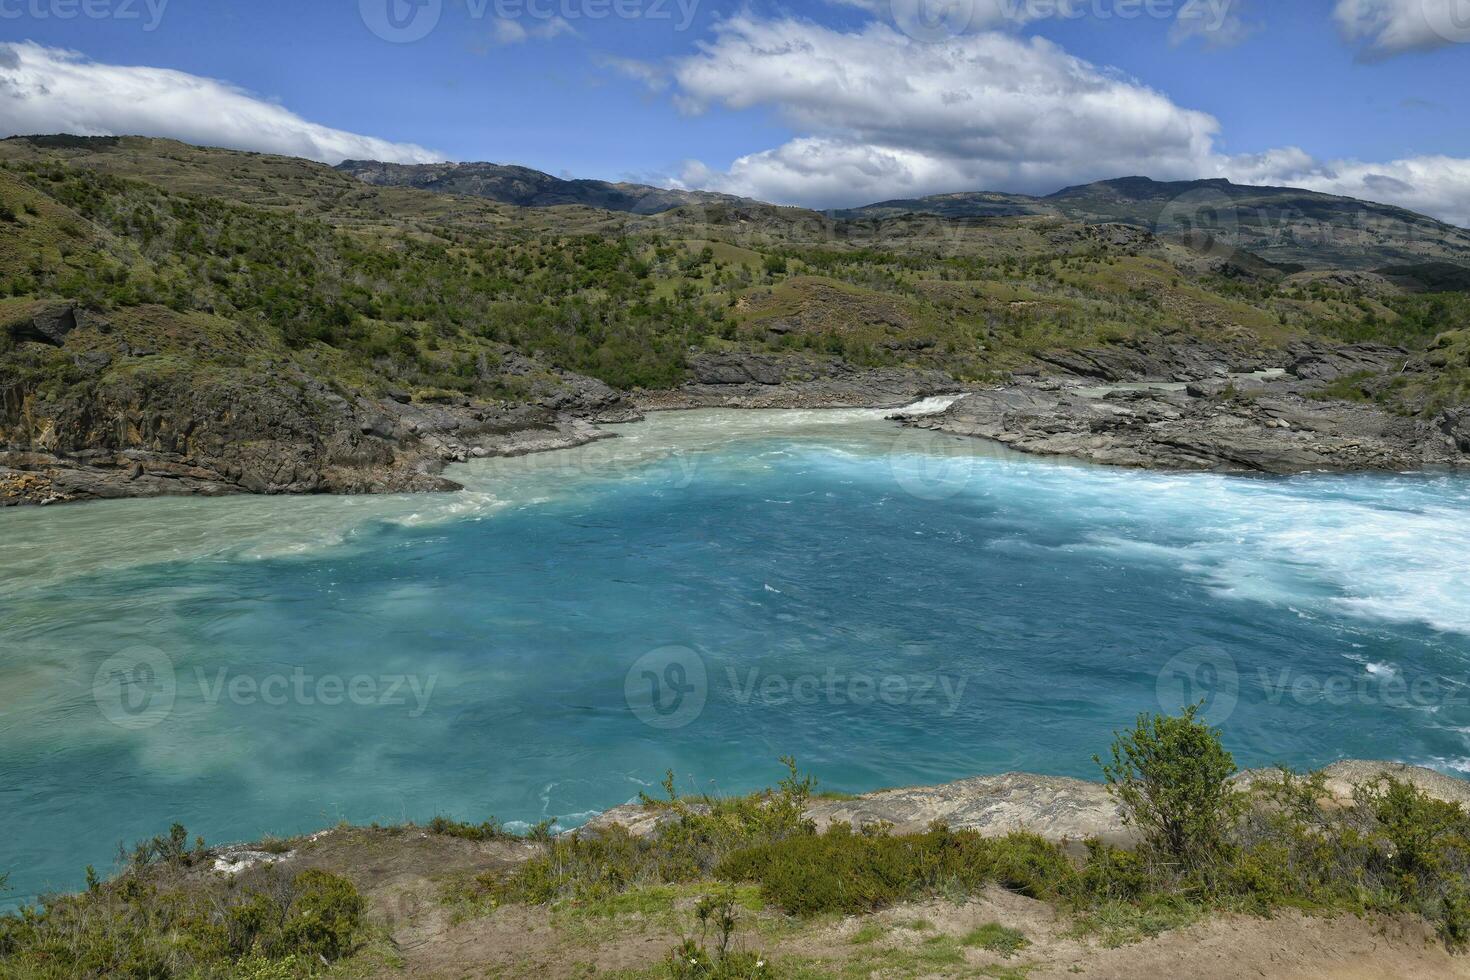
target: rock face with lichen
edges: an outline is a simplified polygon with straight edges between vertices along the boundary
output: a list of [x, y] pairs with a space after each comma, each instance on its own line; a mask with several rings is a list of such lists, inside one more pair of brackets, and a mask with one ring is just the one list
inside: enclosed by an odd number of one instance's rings
[[1102, 784], [1075, 779], [1012, 773], [998, 776], [978, 777], [938, 786], [890, 790], [862, 796], [852, 801], [819, 801], [807, 812], [820, 829], [835, 823], [847, 823], [858, 829], [872, 824], [889, 824], [898, 833], [920, 833], [935, 823], [997, 836], [1026, 830], [1052, 840], [1083, 840], [1094, 837], [1121, 844], [1131, 840], [1117, 807]]

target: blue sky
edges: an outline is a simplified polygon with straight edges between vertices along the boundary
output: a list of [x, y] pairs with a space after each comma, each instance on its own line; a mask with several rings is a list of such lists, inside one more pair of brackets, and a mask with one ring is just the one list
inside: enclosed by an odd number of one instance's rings
[[[0, 131], [138, 132], [290, 152], [281, 134], [297, 123], [374, 138], [363, 146], [313, 134], [300, 153], [327, 159], [351, 151], [393, 157], [386, 144], [413, 144], [403, 157], [519, 162], [558, 174], [684, 184], [818, 207], [963, 188], [1047, 192], [1067, 183], [1135, 171], [1161, 177], [1226, 176], [1245, 181], [1295, 183], [1398, 203], [1470, 223], [1470, 0], [1145, 0], [1061, 0], [834, 0], [786, 4], [699, 0], [255, 0], [0, 0], [0, 53]], [[408, 24], [434, 27], [417, 40], [393, 44], [368, 28], [391, 4]], [[229, 83], [229, 98], [208, 87], [197, 93], [189, 76]], [[118, 75], [127, 68], [170, 69], [169, 73]], [[240, 112], [246, 94], [264, 106]]]

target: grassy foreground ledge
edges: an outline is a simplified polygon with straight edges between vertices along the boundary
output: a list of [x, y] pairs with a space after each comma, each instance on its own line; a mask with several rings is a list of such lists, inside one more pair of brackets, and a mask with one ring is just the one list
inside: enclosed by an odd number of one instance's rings
[[[87, 891], [0, 916], [0, 977], [266, 977], [414, 975], [612, 975], [676, 978], [930, 976], [1023, 976], [1050, 970], [1039, 936], [995, 920], [950, 929], [952, 908], [1008, 908], [1007, 902], [1045, 909], [1057, 934], [1079, 949], [1108, 950], [1219, 916], [1349, 915], [1424, 922], [1442, 957], [1470, 944], [1470, 814], [1393, 777], [1364, 781], [1345, 799], [1328, 791], [1323, 775], [1286, 772], [1241, 780], [1217, 733], [1187, 709], [1181, 716], [1140, 717], [1097, 761], [1136, 846], [1048, 840], [1029, 832], [992, 836], [936, 824], [920, 834], [898, 834], [884, 825], [818, 827], [809, 815], [816, 784], [787, 759], [788, 775], [773, 789], [742, 798], [680, 798], [669, 778], [666, 797], [642, 801], [653, 827], [638, 834], [612, 825], [593, 833], [512, 835], [493, 821], [471, 825], [440, 818], [425, 826], [332, 831], [336, 850], [314, 860], [291, 859], [318, 838], [261, 842], [243, 870], [221, 873], [215, 862], [237, 860], [241, 851], [210, 849], [180, 828], [137, 847], [110, 881], [89, 872]], [[493, 931], [535, 937], [509, 973], [487, 966], [472, 939]], [[376, 900], [411, 871], [427, 884], [411, 909]], [[577, 951], [622, 948], [632, 933], [645, 938], [608, 972]], [[436, 936], [455, 929], [460, 939], [427, 961], [417, 954]], [[842, 950], [815, 952], [804, 936], [842, 934]]]

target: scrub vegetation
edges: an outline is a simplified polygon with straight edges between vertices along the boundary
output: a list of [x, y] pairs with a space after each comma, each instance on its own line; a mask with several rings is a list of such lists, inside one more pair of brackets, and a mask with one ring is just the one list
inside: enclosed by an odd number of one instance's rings
[[[855, 830], [840, 822], [820, 832], [806, 815], [816, 782], [787, 759], [788, 774], [774, 789], [739, 798], [679, 797], [668, 780], [666, 797], [643, 801], [658, 828], [639, 837], [617, 828], [596, 833], [509, 835], [493, 821], [474, 826], [438, 818], [421, 829], [397, 828], [390, 839], [450, 838], [467, 848], [508, 841], [535, 854], [445, 887], [441, 899], [463, 921], [535, 909], [584, 929], [613, 929], [628, 919], [682, 922], [685, 938], [642, 975], [676, 977], [832, 976], [833, 966], [765, 955], [760, 947], [853, 916], [863, 923], [847, 942], [856, 969], [896, 964], [897, 975], [930, 972], [982, 975], [992, 966], [1022, 975], [1032, 940], [1016, 928], [991, 920], [954, 935], [926, 919], [884, 920], [877, 915], [916, 904], [959, 905], [999, 891], [1047, 903], [1070, 925], [1068, 935], [1105, 948], [1131, 943], [1226, 912], [1265, 917], [1292, 910], [1313, 915], [1414, 916], [1431, 924], [1444, 948], [1459, 953], [1470, 942], [1470, 814], [1393, 778], [1360, 785], [1347, 805], [1332, 799], [1320, 776], [1280, 771], [1241, 782], [1218, 736], [1191, 707], [1178, 716], [1141, 716], [1099, 759], [1103, 775], [1138, 843], [1131, 849], [1088, 840], [1084, 852], [1024, 832], [992, 837], [939, 825], [903, 836], [882, 825]], [[88, 869], [88, 889], [0, 916], [0, 973], [24, 977], [130, 976], [183, 977], [348, 974], [366, 962], [353, 954], [383, 946], [350, 875], [271, 862], [237, 878], [211, 872], [215, 853], [177, 827], [131, 850], [116, 877], [104, 882]], [[916, 938], [897, 947], [889, 940], [899, 932]]]

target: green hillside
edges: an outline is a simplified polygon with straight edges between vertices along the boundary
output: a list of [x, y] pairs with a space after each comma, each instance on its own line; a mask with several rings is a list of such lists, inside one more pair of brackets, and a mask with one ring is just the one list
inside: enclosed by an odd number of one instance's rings
[[[113, 347], [105, 374], [138, 369], [134, 348], [166, 348], [192, 367], [258, 352], [346, 393], [404, 389], [431, 397], [446, 391], [513, 405], [527, 393], [526, 357], [542, 372], [573, 371], [622, 389], [676, 387], [697, 351], [799, 352], [840, 357], [856, 365], [944, 369], [963, 379], [984, 379], [1026, 365], [1035, 351], [1102, 344], [1176, 328], [1242, 344], [1274, 347], [1306, 334], [1424, 345], [1449, 324], [1423, 315], [1428, 297], [1441, 296], [1437, 317], [1460, 318], [1463, 302], [1382, 277], [1301, 275], [1224, 251], [1214, 243], [1158, 238], [1137, 226], [1033, 215], [948, 220], [918, 213], [846, 219], [743, 201], [685, 204], [650, 216], [573, 206], [526, 208], [403, 187], [370, 186], [343, 171], [302, 160], [203, 148], [152, 139], [50, 137], [0, 140], [0, 292], [15, 323], [29, 303], [62, 298], [158, 337], [124, 350]], [[87, 373], [70, 351], [28, 340], [16, 329], [0, 333], [0, 379], [55, 382]], [[210, 339], [205, 348], [177, 346], [187, 334]], [[1096, 196], [1067, 194], [1100, 214]]]

